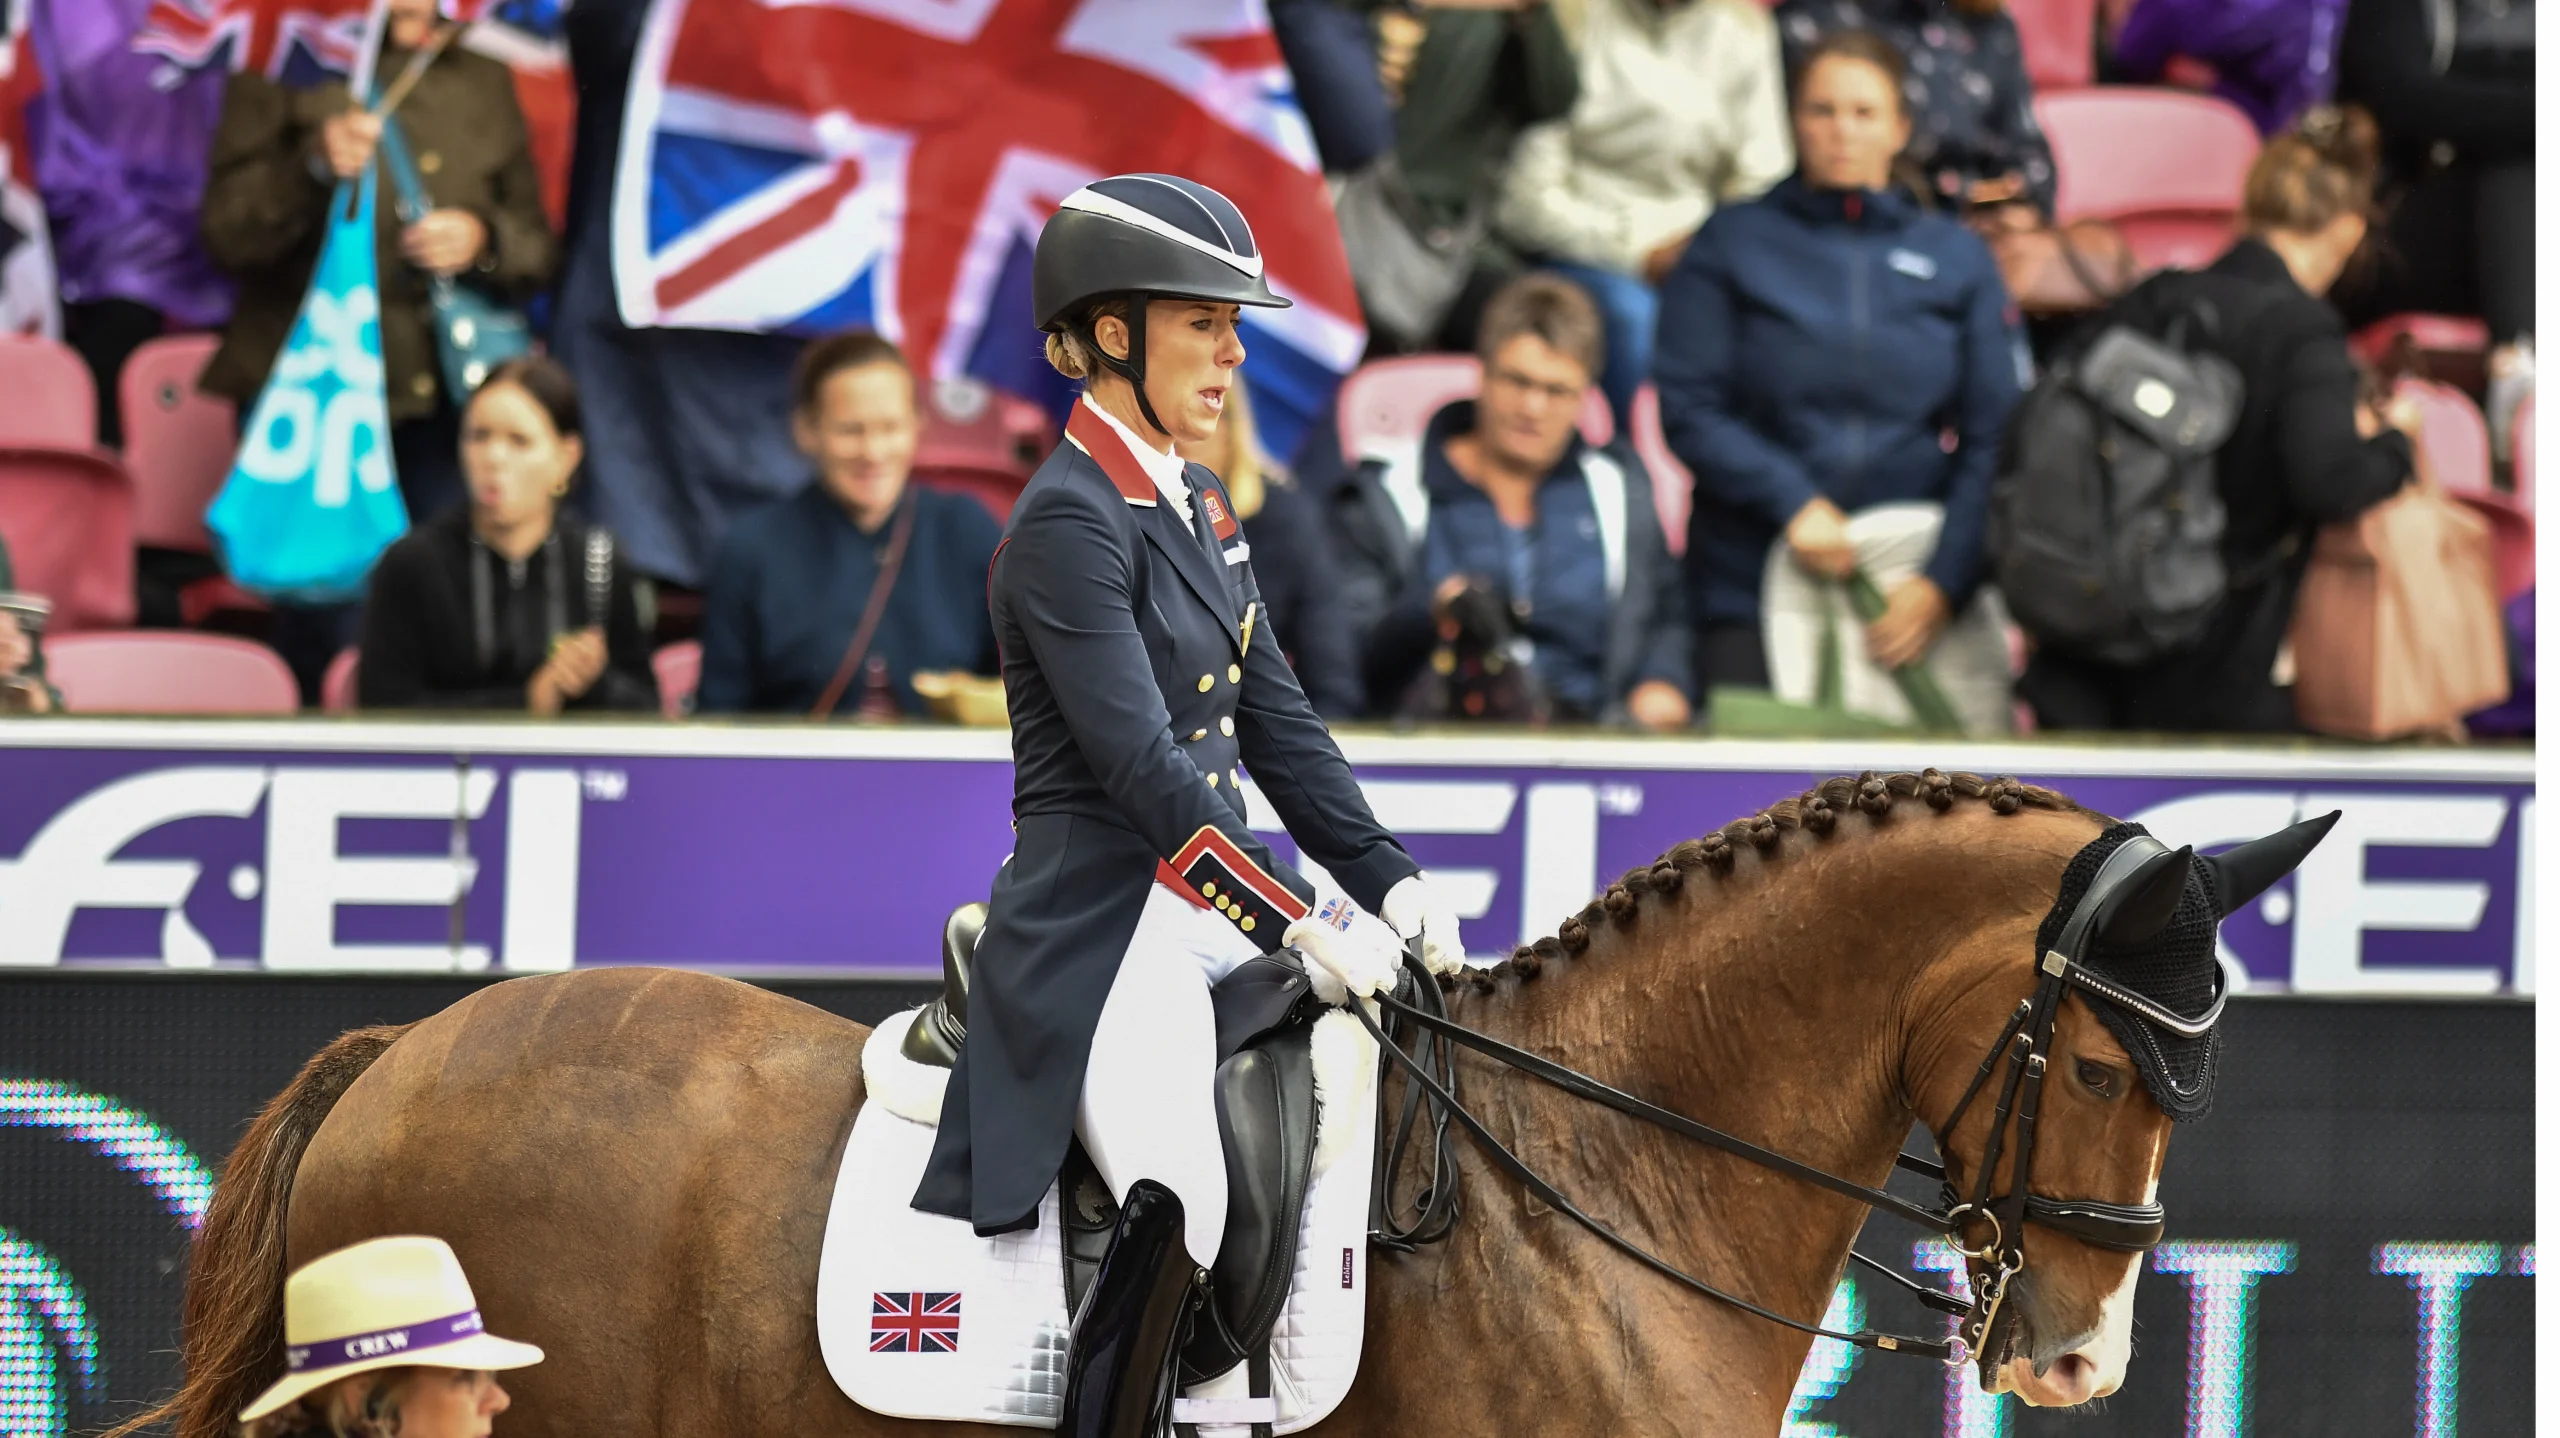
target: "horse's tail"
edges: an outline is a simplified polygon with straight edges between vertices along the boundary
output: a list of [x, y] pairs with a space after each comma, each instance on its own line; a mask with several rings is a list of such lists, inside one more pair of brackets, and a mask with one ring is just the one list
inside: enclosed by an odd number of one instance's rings
[[116, 1426], [103, 1438], [124, 1438], [151, 1424], [174, 1422], [173, 1438], [222, 1438], [233, 1431], [240, 1408], [284, 1370], [283, 1291], [286, 1274], [286, 1216], [294, 1178], [307, 1146], [344, 1091], [412, 1026], [371, 1026], [346, 1032], [315, 1055], [257, 1117], [228, 1157], [192, 1249], [184, 1300], [181, 1350], [185, 1373], [180, 1391], [165, 1402]]

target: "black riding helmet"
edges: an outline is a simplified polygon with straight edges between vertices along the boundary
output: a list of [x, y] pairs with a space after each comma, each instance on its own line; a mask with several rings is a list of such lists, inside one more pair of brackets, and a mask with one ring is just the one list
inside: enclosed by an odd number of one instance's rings
[[[1249, 226], [1235, 205], [1215, 190], [1178, 176], [1142, 173], [1114, 176], [1093, 182], [1066, 197], [1040, 233], [1034, 257], [1033, 300], [1040, 330], [1071, 333], [1102, 364], [1132, 383], [1142, 415], [1160, 431], [1164, 430], [1145, 392], [1145, 311], [1148, 300], [1159, 297], [1276, 308], [1292, 304], [1271, 290]], [[1103, 350], [1083, 316], [1093, 301], [1123, 295], [1130, 301], [1128, 357], [1116, 359]]]

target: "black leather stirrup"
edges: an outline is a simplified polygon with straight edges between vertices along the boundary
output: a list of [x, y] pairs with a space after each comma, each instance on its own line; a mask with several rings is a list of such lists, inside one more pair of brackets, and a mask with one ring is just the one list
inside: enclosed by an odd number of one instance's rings
[[1116, 1232], [1070, 1331], [1061, 1414], [1056, 1430], [1060, 1438], [1150, 1438], [1165, 1430], [1170, 1417], [1172, 1356], [1197, 1288], [1197, 1274], [1184, 1242], [1184, 1213], [1180, 1198], [1154, 1180], [1139, 1180], [1123, 1202]]

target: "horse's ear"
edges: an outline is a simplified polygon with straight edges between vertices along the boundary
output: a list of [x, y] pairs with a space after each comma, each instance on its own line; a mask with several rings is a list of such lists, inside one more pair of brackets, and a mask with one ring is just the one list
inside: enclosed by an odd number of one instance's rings
[[2194, 857], [2192, 846], [2156, 853], [2125, 880], [2098, 919], [2094, 940], [2099, 947], [2121, 949], [2141, 945], [2157, 936], [2173, 916], [2186, 889]]
[[2299, 822], [2281, 831], [2253, 840], [2201, 861], [2213, 876], [2222, 917], [2228, 917], [2298, 866], [2338, 821], [2341, 811], [2332, 811], [2324, 816]]

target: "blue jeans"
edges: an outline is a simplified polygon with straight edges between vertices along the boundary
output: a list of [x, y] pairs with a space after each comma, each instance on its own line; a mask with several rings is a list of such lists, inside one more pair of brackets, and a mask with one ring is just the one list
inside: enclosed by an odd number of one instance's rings
[[1549, 259], [1544, 267], [1584, 287], [1601, 311], [1604, 323], [1604, 366], [1598, 381], [1610, 404], [1620, 436], [1628, 433], [1633, 395], [1649, 375], [1658, 309], [1657, 293], [1642, 278], [1575, 262]]

